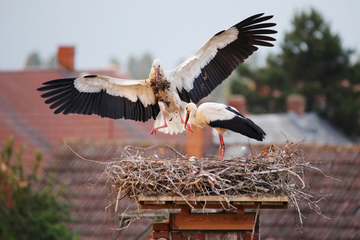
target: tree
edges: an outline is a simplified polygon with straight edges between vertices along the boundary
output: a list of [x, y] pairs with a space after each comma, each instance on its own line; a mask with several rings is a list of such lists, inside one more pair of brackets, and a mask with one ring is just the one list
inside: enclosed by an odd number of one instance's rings
[[[311, 9], [308, 12], [304, 11], [296, 14], [292, 22], [293, 28], [290, 32], [286, 33], [283, 43], [281, 45], [281, 53], [275, 56], [271, 54], [267, 60], [267, 67], [251, 71], [244, 70], [244, 67], [236, 69], [243, 76], [247, 76], [253, 81], [256, 86], [255, 92], [258, 94], [257, 101], [252, 100], [256, 107], [262, 109], [262, 111], [276, 112], [284, 110], [284, 104], [283, 99], [290, 93], [301, 93], [307, 98], [307, 111], [316, 111], [320, 114], [328, 119], [345, 132], [350, 135], [360, 135], [360, 123], [359, 125], [360, 113], [359, 109], [360, 103], [359, 93], [355, 89], [355, 84], [359, 83], [360, 77], [360, 62], [353, 65], [350, 62], [350, 58], [353, 53], [352, 50], [343, 48], [340, 37], [336, 34], [332, 33], [330, 26], [317, 10]], [[234, 87], [244, 80], [240, 79], [233, 83]], [[255, 93], [250, 93], [244, 90], [248, 96]], [[326, 100], [320, 102], [319, 99]], [[262, 89], [268, 89], [263, 92]]]
[[148, 78], [150, 70], [150, 69], [153, 59], [149, 53], [145, 53], [140, 59], [137, 59], [133, 56], [131, 56], [128, 60], [127, 64], [127, 68], [128, 74], [129, 74], [135, 79], [141, 79]]
[[293, 86], [291, 85], [288, 77], [281, 67], [271, 62], [273, 58], [269, 57], [267, 66], [265, 68], [257, 69], [251, 69], [247, 63], [240, 64], [236, 70], [238, 77], [233, 79], [231, 83], [231, 93], [244, 95], [247, 101], [247, 109], [251, 112], [255, 113], [274, 112], [281, 112], [285, 111], [284, 101], [287, 95], [295, 91]]
[[41, 60], [39, 54], [37, 52], [33, 52], [29, 54], [27, 58], [25, 66], [28, 67], [40, 67], [41, 65]]
[[284, 69], [290, 76], [293, 79], [309, 81], [320, 81], [322, 86], [327, 86], [334, 83], [343, 76], [349, 63], [349, 57], [352, 51], [342, 49], [340, 37], [336, 34], [332, 34], [330, 30], [330, 25], [326, 23], [320, 14], [315, 10], [311, 8], [310, 13], [303, 12], [295, 16], [293, 23], [294, 30], [286, 34], [282, 47], [283, 53], [280, 55], [283, 62]]
[[31, 174], [25, 176], [22, 159], [22, 155], [24, 151], [24, 146], [14, 156], [13, 151], [14, 140], [11, 138], [5, 142], [1, 153], [0, 164], [0, 235], [0, 239], [16, 240], [37, 239], [67, 239], [71, 240], [78, 239], [77, 235], [70, 233], [63, 224], [63, 222], [68, 222], [72, 220], [69, 210], [70, 205], [63, 200], [61, 198], [65, 190], [64, 185], [58, 189], [55, 188], [53, 176], [44, 183], [37, 174], [41, 159], [41, 152], [36, 152]]
[[145, 53], [140, 59], [138, 62], [137, 67], [138, 65], [138, 78], [142, 79], [147, 78], [148, 78], [150, 70], [149, 72], [149, 70], [152, 64], [153, 60], [153, 59], [149, 53]]
[[53, 55], [43, 63], [43, 66], [48, 69], [56, 69], [57, 67], [57, 57], [54, 55]]
[[304, 86], [304, 89], [297, 89], [305, 95], [309, 103], [309, 107], [311, 108], [317, 93], [324, 94], [330, 89], [333, 89], [338, 82], [347, 76], [347, 72], [349, 68], [349, 59], [353, 51], [342, 48], [340, 37], [330, 31], [330, 26], [316, 10], [311, 9], [309, 13], [305, 12], [300, 13], [295, 16], [293, 22], [293, 30], [285, 35], [284, 43], [282, 45], [282, 54], [279, 56], [282, 62], [282, 67], [284, 71], [289, 77], [294, 85]]
[[120, 61], [114, 56], [112, 57], [111, 57], [110, 61], [110, 65], [116, 67], [118, 70], [120, 67]]

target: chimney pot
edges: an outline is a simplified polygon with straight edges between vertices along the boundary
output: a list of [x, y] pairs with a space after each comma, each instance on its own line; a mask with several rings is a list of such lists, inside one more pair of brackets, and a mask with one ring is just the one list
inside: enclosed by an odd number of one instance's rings
[[233, 107], [239, 111], [242, 115], [246, 115], [250, 113], [246, 110], [246, 98], [242, 95], [232, 95], [228, 100], [228, 105]]
[[299, 94], [291, 94], [286, 98], [287, 110], [289, 112], [293, 112], [300, 116], [304, 115], [305, 112], [306, 100], [304, 96]]
[[68, 71], [73, 72], [74, 70], [74, 62], [75, 48], [72, 46], [60, 46], [58, 49], [57, 57], [58, 61], [58, 67], [59, 67]]

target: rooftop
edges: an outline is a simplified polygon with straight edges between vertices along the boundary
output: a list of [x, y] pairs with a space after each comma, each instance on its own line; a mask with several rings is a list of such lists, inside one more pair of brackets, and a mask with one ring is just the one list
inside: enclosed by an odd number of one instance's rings
[[[225, 157], [238, 156], [247, 152], [245, 148], [254, 145], [262, 145], [267, 146], [272, 144], [281, 145], [285, 145], [288, 140], [297, 143], [311, 144], [316, 146], [325, 145], [352, 145], [356, 144], [352, 140], [332, 126], [329, 122], [319, 117], [316, 113], [310, 112], [303, 115], [299, 116], [293, 112], [287, 112], [289, 113], [275, 114], [248, 115], [246, 116], [262, 128], [266, 134], [265, 139], [261, 142], [249, 138], [237, 133], [229, 131], [224, 135], [224, 140], [227, 147]], [[213, 129], [213, 139], [214, 143], [219, 144], [218, 133]]]
[[[70, 141], [68, 144], [72, 150], [66, 146], [62, 146], [47, 165], [44, 171], [45, 178], [51, 172], [55, 172], [55, 178], [57, 183], [68, 183], [67, 194], [68, 200], [76, 205], [71, 210], [76, 220], [74, 223], [68, 224], [70, 230], [81, 232], [81, 239], [89, 239], [93, 240], [100, 239], [109, 239], [117, 234], [118, 239], [145, 239], [152, 231], [151, 225], [154, 218], [146, 218], [134, 221], [130, 226], [119, 233], [112, 231], [117, 228], [119, 215], [114, 210], [114, 194], [111, 190], [111, 182], [109, 182], [101, 176], [107, 166], [102, 164], [111, 161], [122, 154], [124, 148], [127, 144], [120, 141]], [[119, 206], [119, 214], [128, 208], [128, 212], [136, 209], [136, 204], [132, 204], [128, 207], [129, 200], [124, 199]], [[165, 145], [158, 145], [166, 152], [161, 153], [162, 150], [155, 148], [154, 150], [160, 157], [173, 156], [175, 153], [166, 148]], [[78, 157], [74, 152], [78, 154], [83, 158], [100, 162], [100, 164], [84, 160]], [[137, 144], [137, 147], [149, 147], [149, 145]], [[177, 150], [182, 151], [181, 146], [173, 145]]]
[[[260, 231], [263, 239], [268, 240], [274, 239], [278, 240], [293, 239], [306, 239], [310, 240], [314, 239], [360, 239], [360, 182], [360, 177], [358, 169], [360, 168], [360, 146], [313, 146], [310, 145], [303, 148], [311, 161], [318, 167], [323, 170], [327, 177], [318, 172], [309, 172], [305, 173], [305, 179], [312, 192], [317, 193], [319, 200], [322, 196], [326, 198], [319, 202], [320, 209], [325, 217], [320, 216], [313, 210], [303, 204], [300, 205], [305, 218], [303, 228], [297, 229], [296, 224], [299, 224], [295, 211], [290, 209], [285, 211], [265, 210], [261, 213], [261, 221]], [[331, 179], [334, 178], [339, 180]]]
[[[305, 218], [301, 234], [295, 224], [299, 224], [297, 214], [293, 208], [272, 210], [260, 210], [260, 231], [262, 239], [360, 239], [360, 223], [359, 219], [360, 205], [360, 178], [358, 172], [360, 165], [360, 146], [331, 145], [325, 146], [304, 145], [300, 148], [305, 151], [308, 160], [323, 170], [327, 177], [316, 171], [304, 172], [307, 185], [318, 199], [324, 196], [327, 198], [319, 202], [322, 212], [327, 218], [322, 217], [307, 206], [301, 205], [301, 211]], [[99, 179], [106, 166], [82, 160], [64, 145], [59, 150], [44, 172], [55, 171], [57, 180], [69, 182], [68, 195], [76, 205], [73, 209], [77, 221], [69, 226], [72, 228], [81, 230], [83, 239], [102, 239], [111, 236], [117, 215], [114, 214], [114, 207], [105, 209], [115, 197], [111, 193], [110, 183], [106, 183], [106, 179]], [[103, 162], [110, 161], [121, 154], [125, 146], [122, 142], [84, 141], [69, 142], [70, 147], [77, 153], [84, 158]], [[118, 239], [144, 239], [150, 232], [149, 227], [154, 219], [148, 218], [133, 222], [129, 228], [121, 232]], [[180, 145], [175, 145], [175, 149], [183, 154], [184, 150]], [[166, 150], [166, 154], [175, 154], [162, 145], [158, 146]], [[164, 157], [157, 148], [155, 152], [160, 157]], [[119, 206], [123, 209], [128, 205], [123, 203]], [[129, 210], [135, 210], [135, 206], [131, 206]]]

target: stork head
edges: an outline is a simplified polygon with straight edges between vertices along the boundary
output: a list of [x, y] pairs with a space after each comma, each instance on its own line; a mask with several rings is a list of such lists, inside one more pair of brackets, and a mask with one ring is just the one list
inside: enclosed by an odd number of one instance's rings
[[163, 70], [164, 72], [163, 67], [161, 61], [159, 59], [155, 59], [152, 65], [152, 70], [151, 68], [150, 76], [153, 75], [155, 75], [155, 80], [157, 81], [159, 77], [159, 73], [161, 75], [163, 75]]

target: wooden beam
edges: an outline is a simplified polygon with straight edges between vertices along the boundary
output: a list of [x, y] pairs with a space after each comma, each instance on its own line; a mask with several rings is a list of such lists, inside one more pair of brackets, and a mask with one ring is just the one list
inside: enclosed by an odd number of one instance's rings
[[170, 214], [170, 221], [171, 229], [176, 230], [252, 230], [255, 222], [255, 214], [221, 214], [216, 213], [212, 214]]
[[244, 214], [245, 212], [243, 211], [245, 210], [240, 208], [236, 210], [236, 214]]
[[182, 207], [181, 210], [181, 214], [190, 214], [191, 213], [191, 209], [187, 206], [188, 207]]
[[[138, 207], [140, 209], [181, 209], [186, 203], [178, 204], [174, 204], [154, 205], [149, 205], [145, 204], [139, 204]], [[210, 204], [203, 205], [199, 204], [193, 205], [194, 209], [225, 209], [223, 208], [228, 206], [224, 206], [219, 203], [218, 204], [214, 204], [208, 205]], [[287, 209], [288, 207], [287, 203], [282, 204], [284, 205], [260, 205], [260, 209]], [[257, 209], [257, 206], [253, 204], [252, 205], [232, 204], [235, 208], [252, 209]], [[235, 209], [230, 207], [226, 209]]]
[[[226, 197], [229, 201], [253, 202], [287, 202], [289, 201], [288, 197], [284, 196], [259, 197], [241, 196], [228, 196]], [[138, 196], [138, 201], [150, 201], [154, 202], [169, 201], [184, 201], [184, 198], [180, 196]], [[185, 199], [190, 202], [201, 201], [219, 201], [226, 202], [225, 198], [220, 196], [189, 196]]]
[[190, 203], [193, 208], [199, 209], [203, 208], [212, 209], [232, 209], [237, 208], [252, 209], [256, 209], [259, 204], [261, 209], [286, 209], [289, 203], [289, 199], [283, 196], [267, 197], [259, 197], [237, 196], [231, 196], [226, 199], [220, 196], [192, 196], [186, 197], [186, 202], [182, 196], [153, 196], [149, 197], [143, 196], [138, 196], [138, 204], [139, 208], [144, 209], [179, 209], [185, 207], [189, 207]]
[[170, 223], [168, 222], [156, 222], [154, 223], [153, 224], [153, 231], [169, 231], [170, 229]]

